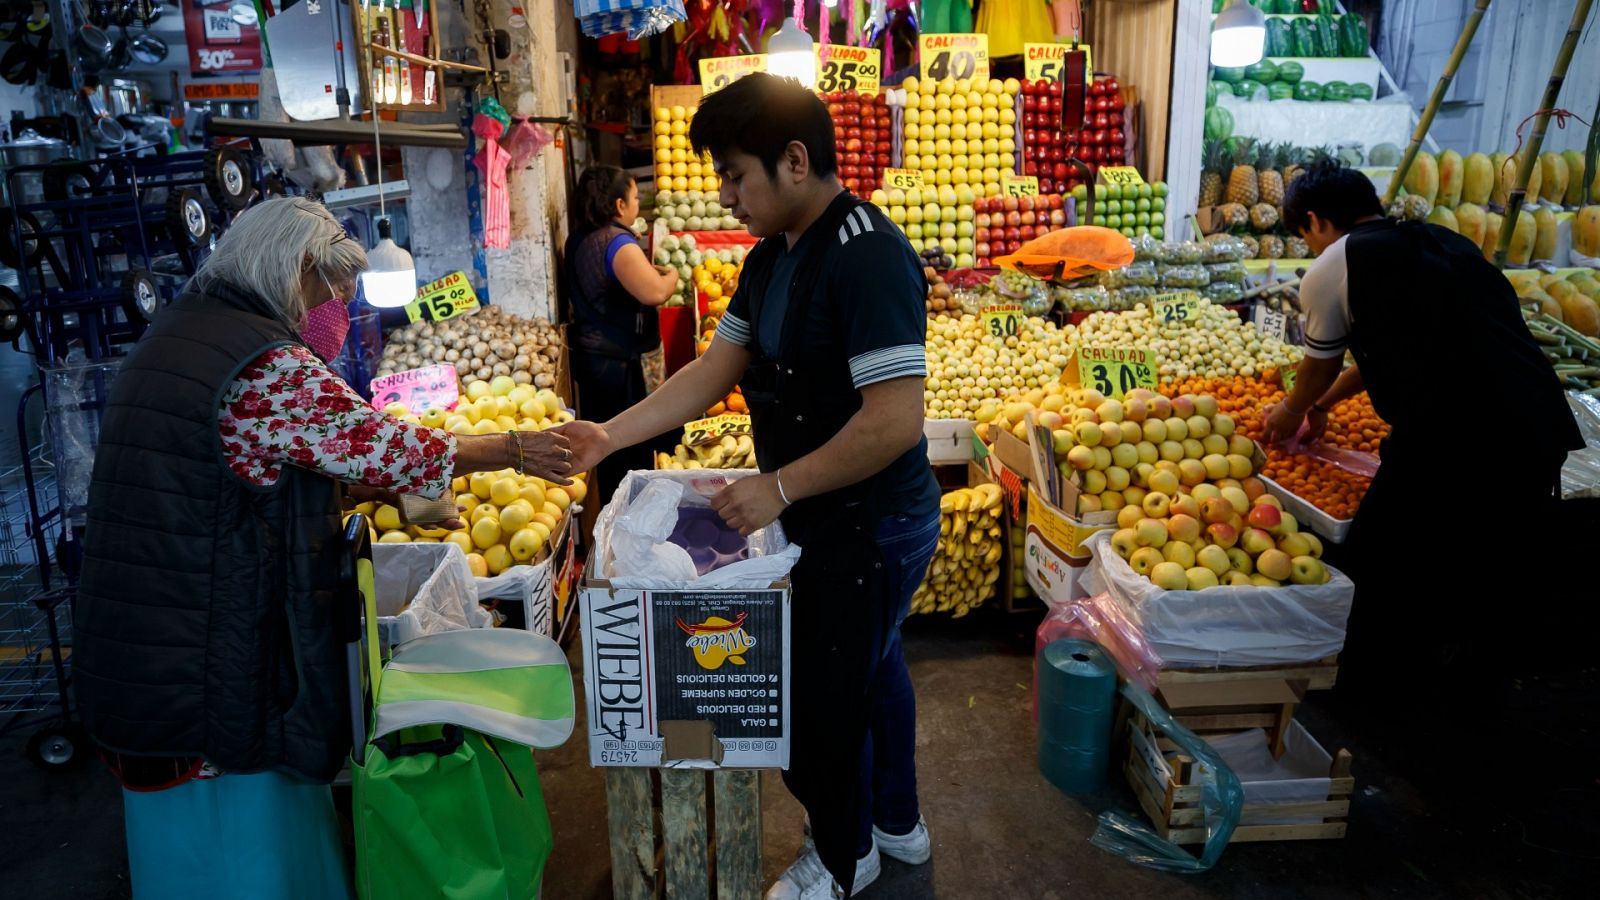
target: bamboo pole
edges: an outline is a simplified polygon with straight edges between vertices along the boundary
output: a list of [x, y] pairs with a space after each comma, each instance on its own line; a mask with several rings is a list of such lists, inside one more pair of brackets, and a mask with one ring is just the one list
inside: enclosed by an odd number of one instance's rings
[[1593, 189], [1596, 182], [1596, 166], [1600, 161], [1600, 98], [1597, 98], [1596, 110], [1590, 121], [1591, 125], [1585, 153], [1585, 169], [1581, 178], [1582, 184], [1580, 192], [1580, 206], [1586, 206], [1600, 200], [1600, 196], [1595, 196]]
[[1382, 204], [1386, 208], [1394, 200], [1420, 148], [1466, 54], [1491, 0], [1477, 0], [1475, 8], [1470, 12], [1453, 52], [1448, 61], [1419, 120], [1410, 142], [1386, 189]]
[[1592, 0], [1577, 0], [1570, 23], [1560, 48], [1538, 111], [1528, 143], [1522, 148], [1515, 183], [1509, 194], [1494, 259], [1495, 266], [1504, 269], [1509, 248], [1526, 194], [1526, 188], [1534, 166], [1539, 165], [1539, 154], [1552, 110], [1555, 106], [1582, 31], [1592, 7]]

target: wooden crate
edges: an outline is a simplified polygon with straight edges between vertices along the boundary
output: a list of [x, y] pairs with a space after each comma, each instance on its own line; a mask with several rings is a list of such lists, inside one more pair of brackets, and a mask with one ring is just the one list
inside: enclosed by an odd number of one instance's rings
[[[1158, 835], [1177, 844], [1200, 844], [1208, 837], [1201, 805], [1202, 787], [1195, 775], [1195, 760], [1180, 755], [1168, 761], [1172, 774], [1166, 777], [1138, 746], [1148, 721], [1136, 711], [1127, 717], [1128, 749], [1124, 756], [1123, 773]], [[1246, 804], [1230, 842], [1337, 839], [1345, 837], [1350, 797], [1355, 787], [1351, 771], [1352, 755], [1342, 748], [1334, 753], [1327, 796], [1319, 800], [1288, 804]], [[1163, 754], [1175, 751], [1179, 747], [1157, 732], [1155, 750]], [[1316, 818], [1314, 822], [1284, 824], [1268, 821], [1286, 818]]]
[[651, 90], [651, 112], [653, 118], [654, 110], [664, 107], [682, 106], [688, 108], [697, 108], [703, 97], [703, 87], [698, 84], [694, 85], [652, 85]]
[[762, 852], [759, 771], [751, 770], [608, 768], [606, 772], [607, 807], [612, 867], [613, 897], [619, 900], [652, 900], [660, 895], [670, 900], [740, 900], [761, 896], [764, 888], [761, 879]]
[[1305, 691], [1331, 689], [1337, 681], [1338, 665], [1336, 655], [1312, 663], [1270, 666], [1200, 669], [1179, 669], [1163, 670], [1160, 676], [1159, 686], [1178, 684], [1265, 681], [1285, 681], [1303, 699]]

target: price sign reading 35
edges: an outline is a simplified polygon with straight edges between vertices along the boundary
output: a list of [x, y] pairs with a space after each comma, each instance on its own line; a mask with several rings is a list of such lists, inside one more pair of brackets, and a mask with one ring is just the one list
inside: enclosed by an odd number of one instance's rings
[[985, 329], [991, 338], [1003, 339], [1014, 336], [1018, 333], [1024, 311], [1020, 304], [1001, 304], [983, 308], [981, 318]]
[[880, 91], [881, 61], [881, 51], [875, 48], [854, 47], [831, 44], [825, 47], [817, 47], [818, 73], [817, 90], [822, 92], [855, 91], [863, 95], [877, 95]]
[[1154, 354], [1142, 348], [1083, 348], [1077, 356], [1081, 383], [1098, 391], [1109, 398], [1117, 399], [1138, 388], [1154, 390], [1156, 386], [1156, 366]]

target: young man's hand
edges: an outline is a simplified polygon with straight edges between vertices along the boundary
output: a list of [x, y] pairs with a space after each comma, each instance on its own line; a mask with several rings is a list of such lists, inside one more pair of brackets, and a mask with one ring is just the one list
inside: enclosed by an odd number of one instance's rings
[[1290, 409], [1286, 403], [1280, 402], [1269, 408], [1264, 418], [1264, 441], [1268, 444], [1274, 444], [1286, 441], [1294, 436], [1305, 417], [1303, 413], [1298, 413]]
[[776, 520], [786, 506], [778, 489], [776, 473], [770, 473], [744, 478], [734, 482], [711, 498], [711, 505], [721, 516], [728, 525], [739, 530], [741, 535], [746, 536]]
[[609, 434], [603, 425], [591, 421], [577, 420], [548, 430], [566, 436], [571, 455], [569, 472], [578, 473], [589, 471], [613, 451], [615, 447]]

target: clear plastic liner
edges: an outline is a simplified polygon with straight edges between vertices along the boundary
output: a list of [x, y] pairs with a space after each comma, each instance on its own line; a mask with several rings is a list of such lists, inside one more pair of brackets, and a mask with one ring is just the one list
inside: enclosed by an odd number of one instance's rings
[[1215, 865], [1239, 823], [1244, 803], [1244, 793], [1239, 779], [1212, 747], [1174, 719], [1147, 691], [1133, 683], [1125, 683], [1120, 690], [1127, 701], [1196, 763], [1193, 768], [1194, 777], [1201, 787], [1201, 807], [1207, 836], [1198, 859], [1182, 847], [1158, 836], [1141, 818], [1116, 810], [1103, 812], [1089, 843], [1138, 865], [1162, 871], [1191, 874], [1207, 871]]
[[[1149, 690], [1156, 688], [1162, 666], [1162, 660], [1146, 641], [1139, 625], [1123, 608], [1104, 593], [1052, 605], [1036, 632], [1035, 659], [1051, 641], [1062, 639], [1086, 640], [1096, 644], [1116, 663], [1119, 673], [1123, 678]], [[1034, 718], [1038, 717], [1038, 682], [1036, 671], [1034, 689]]]
[[1574, 392], [1567, 392], [1566, 396], [1587, 447], [1569, 454], [1561, 474], [1561, 496], [1563, 500], [1600, 497], [1600, 397]]

